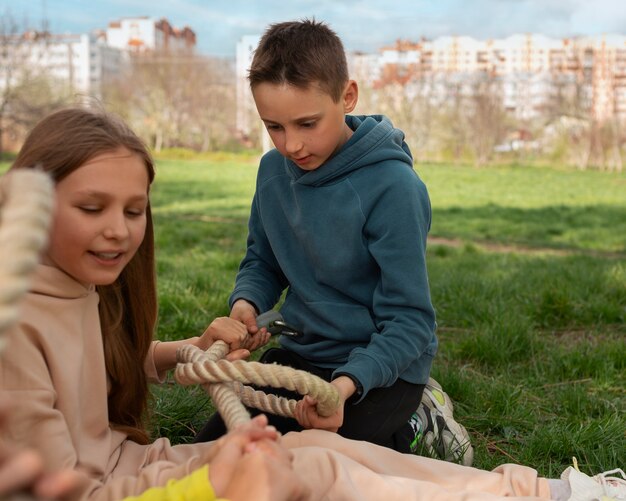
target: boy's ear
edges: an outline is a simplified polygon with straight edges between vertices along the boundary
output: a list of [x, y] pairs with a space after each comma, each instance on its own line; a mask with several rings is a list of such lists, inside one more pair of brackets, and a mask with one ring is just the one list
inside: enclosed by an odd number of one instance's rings
[[344, 113], [349, 113], [353, 111], [358, 101], [358, 86], [355, 80], [349, 80], [346, 85], [343, 94]]

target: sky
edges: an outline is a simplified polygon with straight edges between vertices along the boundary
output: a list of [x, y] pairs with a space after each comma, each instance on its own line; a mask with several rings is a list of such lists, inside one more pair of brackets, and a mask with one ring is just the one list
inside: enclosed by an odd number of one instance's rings
[[501, 38], [518, 33], [538, 33], [555, 38], [603, 34], [626, 34], [626, 1], [619, 0], [160, 0], [0, 0], [0, 15], [10, 17], [33, 28], [40, 28], [45, 18], [52, 33], [84, 33], [96, 29], [104, 29], [109, 22], [123, 17], [146, 16], [156, 19], [165, 17], [176, 28], [188, 26], [195, 31], [199, 52], [219, 57], [234, 57], [236, 44], [244, 35], [260, 35], [270, 23], [307, 18], [326, 22], [340, 35], [347, 51], [376, 52], [380, 47], [393, 44], [398, 38], [416, 41], [423, 37], [432, 38], [449, 35], [471, 36], [477, 39]]

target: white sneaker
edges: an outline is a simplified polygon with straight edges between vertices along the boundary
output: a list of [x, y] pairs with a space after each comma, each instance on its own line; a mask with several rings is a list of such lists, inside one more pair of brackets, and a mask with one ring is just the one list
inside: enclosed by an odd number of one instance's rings
[[591, 477], [581, 472], [574, 467], [568, 467], [561, 475], [562, 480], [569, 483], [571, 491], [571, 495], [568, 501], [617, 501], [626, 500], [626, 475], [623, 470], [619, 469], [611, 470]]
[[415, 433], [415, 437], [411, 445], [411, 450], [416, 453], [422, 444], [431, 457], [470, 466], [473, 461], [473, 450], [468, 433], [465, 428], [453, 419], [453, 405], [451, 400], [434, 379], [430, 378], [425, 387], [421, 403], [409, 422]]

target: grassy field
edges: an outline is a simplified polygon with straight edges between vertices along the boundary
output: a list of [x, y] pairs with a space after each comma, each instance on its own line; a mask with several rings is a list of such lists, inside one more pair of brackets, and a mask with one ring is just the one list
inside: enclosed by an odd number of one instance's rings
[[[469, 429], [476, 449], [475, 465], [486, 469], [511, 461], [535, 466], [543, 475], [556, 476], [576, 457], [588, 472], [624, 466], [626, 443], [626, 175], [529, 168], [480, 168], [427, 165], [416, 168], [429, 187], [434, 212], [428, 258], [433, 301], [437, 311], [441, 348], [433, 372], [455, 402], [455, 417]], [[158, 335], [163, 340], [198, 334], [213, 317], [228, 314], [226, 301], [245, 247], [247, 214], [254, 187], [256, 163], [233, 158], [214, 162], [160, 160], [152, 199], [156, 219], [161, 316]], [[157, 410], [154, 432], [172, 435], [178, 441], [187, 441], [213, 409], [201, 389], [166, 386], [155, 391]]]
[[[454, 400], [456, 419], [469, 429], [475, 448], [475, 466], [489, 469], [506, 461], [535, 466], [543, 476], [558, 476], [575, 455], [584, 471], [595, 472], [625, 466], [626, 448], [626, 175], [519, 167], [485, 168], [420, 165], [415, 168], [428, 185], [434, 213], [427, 258], [433, 299], [438, 316], [440, 351], [432, 373]], [[244, 158], [224, 157], [214, 160], [160, 160], [152, 198], [156, 229], [160, 303], [159, 338], [166, 340], [198, 335], [215, 316], [228, 315], [227, 300], [245, 246], [247, 217], [254, 186], [256, 162]], [[180, 388], [171, 382], [155, 389], [154, 433], [172, 436], [174, 442], [188, 441], [213, 410], [202, 388]]]

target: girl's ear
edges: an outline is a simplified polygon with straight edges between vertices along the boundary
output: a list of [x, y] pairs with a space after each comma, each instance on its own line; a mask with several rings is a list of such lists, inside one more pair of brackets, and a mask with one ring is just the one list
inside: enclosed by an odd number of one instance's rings
[[349, 113], [353, 111], [358, 101], [358, 86], [355, 80], [349, 80], [347, 83], [343, 93], [342, 98], [344, 106], [344, 113]]

